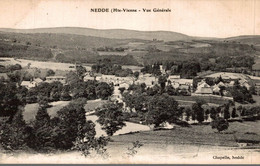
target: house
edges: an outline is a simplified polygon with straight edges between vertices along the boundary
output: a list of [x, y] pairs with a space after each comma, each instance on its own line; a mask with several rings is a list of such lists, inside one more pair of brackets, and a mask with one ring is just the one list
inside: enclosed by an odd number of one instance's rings
[[128, 89], [130, 85], [129, 83], [123, 82], [125, 83], [121, 83], [119, 86], [119, 88], [123, 88]]
[[22, 86], [28, 89], [35, 87], [36, 87], [36, 82], [34, 81], [23, 81], [21, 82], [21, 86]]
[[63, 84], [67, 83], [66, 82], [66, 77], [62, 76], [48, 76], [50, 77], [46, 77], [46, 82], [50, 83], [56, 81], [61, 82]]
[[217, 85], [213, 87], [213, 93], [219, 95], [220, 94], [220, 90], [219, 85], [218, 87]]
[[233, 87], [235, 83], [235, 81], [232, 81], [226, 86]]
[[168, 78], [168, 80], [180, 79], [180, 75], [170, 75]]
[[170, 81], [172, 85], [174, 83], [179, 83], [181, 85], [189, 85], [191, 88], [193, 85], [193, 80], [191, 79], [181, 79], [177, 78], [177, 76], [174, 78], [170, 77], [169, 79], [168, 77], [168, 81]]
[[249, 90], [251, 86], [249, 84], [246, 80], [239, 80], [240, 85], [246, 87], [247, 89], [248, 90]]
[[198, 83], [198, 86], [196, 91], [194, 92], [197, 94], [213, 94], [213, 90], [212, 89], [206, 82], [202, 81], [203, 82]]
[[21, 86], [23, 86], [27, 88], [28, 89], [38, 86], [42, 81], [43, 83], [43, 80], [39, 78], [35, 78], [37, 79], [34, 79], [30, 81], [22, 81], [20, 85]]
[[86, 77], [85, 75], [83, 79], [86, 83], [86, 81], [91, 80], [95, 80], [95, 77], [89, 76], [91, 75], [86, 75]]
[[139, 77], [135, 82], [135, 84], [140, 84], [145, 83], [147, 87], [151, 87], [158, 83], [158, 79], [154, 76], [153, 76], [150, 74], [143, 74], [142, 76], [141, 74], [141, 78], [139, 75]]
[[190, 94], [192, 87], [193, 89], [193, 80], [191, 79], [181, 79], [179, 75], [171, 75], [173, 76], [169, 76], [168, 79], [168, 83], [172, 85], [173, 88], [178, 89], [176, 88], [181, 89], [188, 89], [188, 90]]
[[101, 82], [112, 83], [115, 85], [119, 86], [120, 84], [125, 83], [129, 84], [133, 84], [134, 80], [134, 78], [132, 77], [118, 77], [114, 75], [102, 75], [101, 77], [96, 79], [97, 80]]
[[216, 85], [219, 87], [226, 87], [226, 85], [221, 81]]
[[172, 87], [175, 89], [176, 89], [181, 85], [177, 82], [173, 82], [172, 84], [171, 82]]
[[37, 78], [33, 80], [35, 81], [37, 85], [41, 83], [42, 81], [43, 83], [43, 80], [39, 78]]

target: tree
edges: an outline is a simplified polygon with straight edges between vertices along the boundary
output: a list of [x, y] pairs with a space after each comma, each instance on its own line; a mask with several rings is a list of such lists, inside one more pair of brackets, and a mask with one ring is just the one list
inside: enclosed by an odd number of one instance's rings
[[50, 84], [51, 88], [49, 100], [52, 101], [56, 101], [60, 100], [61, 95], [63, 88], [63, 84], [60, 82], [56, 81], [51, 83]]
[[237, 117], [236, 108], [233, 108], [231, 117], [233, 118]]
[[48, 98], [48, 97], [40, 95], [39, 94], [37, 101], [38, 101], [39, 107], [44, 108], [48, 108], [49, 107]]
[[111, 102], [106, 104], [103, 107], [96, 110], [98, 118], [97, 122], [101, 124], [103, 131], [104, 129], [107, 134], [107, 135], [112, 136], [117, 130], [121, 129], [125, 126], [122, 109], [122, 104], [116, 103], [116, 104]]
[[84, 138], [88, 128], [89, 123], [86, 119], [84, 106], [86, 102], [86, 100], [82, 98], [80, 98], [70, 102], [69, 104], [57, 112], [58, 116], [57, 115], [58, 119], [54, 124], [53, 133], [53, 141], [55, 144], [56, 148], [61, 149], [68, 149], [72, 148], [77, 138], [81, 140], [82, 139]]
[[158, 81], [159, 85], [160, 84], [162, 92], [165, 88], [165, 87], [167, 80], [166, 76], [159, 76]]
[[209, 109], [208, 108], [205, 112], [205, 120], [207, 121], [209, 117], [210, 111], [209, 113]]
[[174, 89], [172, 85], [168, 85], [167, 87], [166, 85], [166, 93], [171, 96], [172, 95], [177, 95], [177, 93], [175, 89]]
[[250, 91], [248, 91], [246, 87], [242, 86], [241, 87], [238, 81], [235, 81], [233, 88], [231, 89], [231, 93], [233, 97], [234, 101], [241, 103], [247, 103], [245, 102], [253, 103], [255, 102], [252, 97], [252, 93], [251, 95]]
[[188, 63], [188, 61], [184, 63], [183, 62], [181, 72], [181, 76], [185, 78], [191, 78], [197, 75], [197, 73], [201, 71], [200, 64], [199, 62], [193, 61], [189, 61]]
[[202, 107], [202, 102], [198, 101], [195, 101], [197, 102], [192, 105], [192, 109], [196, 115], [196, 120], [200, 123], [202, 123], [204, 120], [204, 109]]
[[101, 84], [100, 82], [96, 88], [96, 93], [97, 97], [102, 99], [106, 99], [113, 94], [113, 88], [111, 86], [104, 82], [101, 82]]
[[47, 72], [47, 76], [54, 76], [55, 74], [56, 73], [52, 70], [50, 68]]
[[21, 81], [22, 76], [21, 71], [14, 71], [16, 72], [8, 73], [7, 73], [9, 80], [12, 82], [20, 84], [20, 83], [22, 80]]
[[31, 63], [28, 63], [27, 66], [28, 69], [30, 69]]
[[135, 71], [133, 74], [136, 79], [138, 79], [138, 78], [140, 74], [138, 71]]
[[188, 121], [189, 121], [192, 114], [192, 109], [191, 111], [190, 107], [186, 107], [184, 111], [186, 115], [186, 116], [185, 120]]
[[30, 139], [30, 127], [28, 127], [23, 119], [22, 111], [20, 109], [15, 115], [11, 122], [7, 122], [3, 123], [0, 127], [0, 140], [1, 144], [4, 149], [13, 151], [14, 150], [18, 150], [27, 148], [28, 143]]
[[15, 83], [11, 82], [10, 82], [7, 84], [0, 82], [0, 116], [8, 116], [11, 118], [8, 120], [12, 120], [13, 117], [17, 112], [20, 106], [22, 106], [26, 103], [22, 103], [22, 102], [18, 97], [18, 91]]
[[154, 124], [156, 128], [157, 127], [161, 124], [165, 122], [172, 123], [176, 123], [181, 115], [182, 115], [182, 113], [181, 109], [178, 108], [178, 102], [172, 97], [166, 94], [162, 94], [164, 95], [159, 95], [151, 96], [153, 97], [149, 100], [148, 101], [147, 106], [148, 104], [148, 111], [146, 115], [146, 123], [149, 124]]
[[50, 124], [50, 117], [47, 111], [46, 107], [42, 107], [40, 106], [36, 115], [33, 128], [34, 134], [33, 149], [37, 150], [38, 151], [47, 151], [54, 147], [55, 146], [53, 142], [52, 143], [52, 138], [53, 132], [52, 134], [53, 129], [51, 125]]
[[210, 117], [213, 121], [214, 120], [217, 118], [217, 110], [216, 112], [215, 108], [211, 108], [210, 113]]
[[214, 121], [213, 120], [211, 124], [213, 130], [215, 127], [218, 131], [219, 132], [220, 132], [224, 130], [228, 129], [229, 125], [228, 121], [221, 117], [216, 118]]
[[86, 72], [87, 71], [86, 68], [80, 65], [78, 66], [77, 64], [76, 68], [76, 72], [78, 76], [82, 81], [84, 77], [84, 75]]
[[64, 101], [68, 101], [71, 100], [71, 97], [68, 91], [64, 91], [64, 89], [61, 93], [60, 100]]
[[229, 105], [230, 104], [226, 104], [224, 108], [224, 119], [229, 119], [230, 118]]
[[22, 68], [23, 67], [19, 64], [14, 64], [16, 65], [11, 65], [9, 66], [9, 70], [12, 72], [17, 70], [21, 70]]

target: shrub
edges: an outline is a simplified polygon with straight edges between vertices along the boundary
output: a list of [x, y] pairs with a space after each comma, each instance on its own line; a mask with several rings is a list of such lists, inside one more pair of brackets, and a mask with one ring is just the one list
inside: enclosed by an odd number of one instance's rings
[[216, 128], [218, 131], [219, 132], [224, 131], [222, 130], [227, 130], [229, 126], [229, 125], [228, 121], [221, 117], [216, 118], [214, 121], [212, 121], [211, 125], [213, 130], [214, 129]]

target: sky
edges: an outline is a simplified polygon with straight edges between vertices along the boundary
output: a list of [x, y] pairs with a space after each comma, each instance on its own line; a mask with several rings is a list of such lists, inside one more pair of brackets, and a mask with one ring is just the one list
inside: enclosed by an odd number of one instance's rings
[[[160, 30], [177, 32], [192, 36], [211, 37], [227, 37], [243, 35], [260, 35], [260, 0], [0, 0], [0, 28], [30, 29], [35, 28], [62, 27], [81, 27], [101, 29], [127, 29], [147, 31], [153, 31]], [[100, 13], [90, 12], [91, 8], [122, 8], [142, 10], [143, 8], [150, 9], [158, 8], [171, 9], [171, 12], [151, 12], [147, 13], [143, 12], [129, 13], [131, 12], [110, 13]]]

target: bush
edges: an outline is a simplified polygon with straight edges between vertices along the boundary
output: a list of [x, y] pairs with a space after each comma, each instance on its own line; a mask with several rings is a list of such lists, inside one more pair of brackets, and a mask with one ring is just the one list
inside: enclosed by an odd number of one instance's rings
[[229, 126], [229, 125], [228, 121], [221, 117], [216, 118], [214, 121], [212, 121], [211, 125], [213, 130], [214, 129], [216, 128], [218, 131], [219, 132], [224, 131], [222, 130], [227, 130]]

